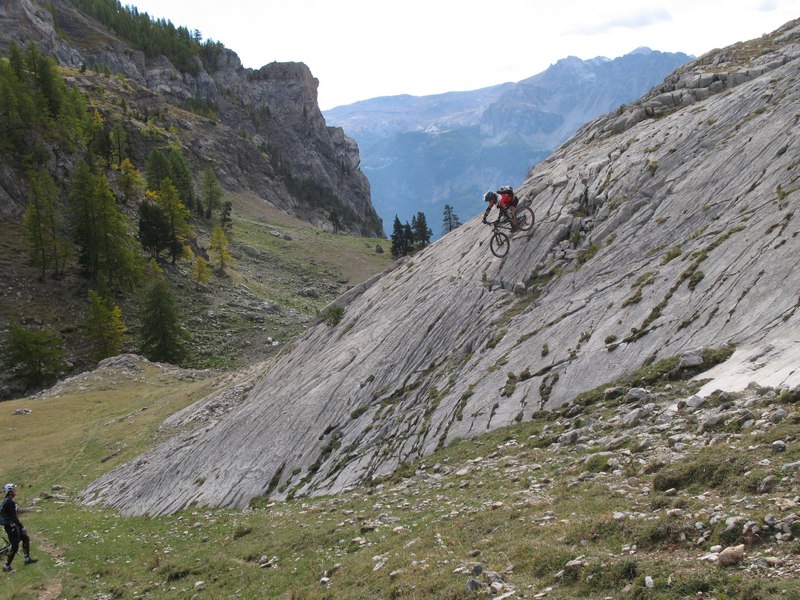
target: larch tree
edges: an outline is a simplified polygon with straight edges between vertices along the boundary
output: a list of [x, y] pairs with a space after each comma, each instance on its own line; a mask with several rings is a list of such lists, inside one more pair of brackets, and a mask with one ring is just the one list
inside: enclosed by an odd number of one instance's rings
[[58, 277], [63, 271], [69, 252], [69, 241], [62, 233], [62, 224], [59, 194], [54, 182], [46, 170], [36, 170], [29, 174], [30, 191], [23, 221], [23, 226], [31, 253], [31, 263], [40, 269], [40, 280], [43, 280], [49, 269], [53, 277]]
[[215, 211], [219, 210], [222, 205], [223, 190], [218, 183], [217, 178], [212, 168], [208, 167], [203, 171], [200, 181], [200, 190], [197, 214], [204, 214], [205, 218], [210, 219]]
[[98, 360], [119, 354], [122, 348], [126, 328], [122, 320], [120, 307], [98, 293], [91, 288], [88, 293], [90, 305], [86, 326], [89, 338], [93, 341], [95, 349], [95, 358]]
[[117, 181], [123, 196], [123, 204], [127, 205], [129, 201], [133, 200], [140, 196], [144, 190], [145, 182], [144, 178], [132, 162], [128, 158], [124, 158], [119, 165], [119, 174]]
[[183, 248], [193, 231], [188, 221], [191, 212], [180, 199], [177, 188], [172, 184], [171, 179], [163, 179], [155, 196], [156, 202], [160, 207], [169, 226], [170, 234], [170, 251], [171, 261], [173, 265], [183, 252]]
[[181, 325], [175, 302], [174, 296], [162, 271], [155, 262], [151, 260], [150, 267], [152, 274], [149, 285], [145, 288], [141, 317], [142, 321], [141, 330], [141, 349], [144, 355], [150, 360], [177, 363], [185, 356], [185, 342], [187, 335]]
[[229, 250], [229, 242], [221, 225], [218, 225], [213, 228], [210, 244], [211, 251], [216, 258], [217, 269], [221, 272], [225, 271], [226, 266], [236, 264]]

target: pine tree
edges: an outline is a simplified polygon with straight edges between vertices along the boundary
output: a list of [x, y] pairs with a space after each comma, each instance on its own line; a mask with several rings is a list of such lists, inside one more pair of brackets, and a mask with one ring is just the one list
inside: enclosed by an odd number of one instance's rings
[[157, 191], [160, 187], [163, 179], [171, 178], [171, 165], [165, 153], [158, 149], [153, 148], [149, 154], [146, 163], [145, 174], [147, 189], [153, 191]]
[[219, 185], [213, 169], [209, 167], [204, 170], [201, 176], [200, 185], [200, 197], [198, 203], [198, 214], [204, 213], [206, 218], [210, 219], [214, 211], [218, 210], [221, 206], [223, 191]]
[[86, 324], [89, 338], [94, 342], [96, 359], [98, 360], [119, 354], [123, 344], [126, 328], [121, 317], [121, 310], [118, 305], [112, 304], [109, 300], [104, 298], [94, 290], [90, 289], [88, 293], [90, 303], [89, 314]]
[[116, 165], [118, 169], [121, 168], [123, 160], [125, 160], [127, 153], [128, 135], [124, 127], [121, 123], [115, 123], [109, 133], [109, 140], [112, 159], [116, 161]]
[[105, 176], [94, 174], [86, 162], [79, 164], [71, 181], [70, 202], [73, 214], [75, 237], [80, 248], [79, 261], [90, 280], [110, 289], [115, 289], [122, 284], [131, 289], [138, 279], [140, 270], [135, 240], [130, 233], [126, 218], [117, 205], [115, 197]]
[[459, 220], [452, 207], [447, 203], [444, 208], [443, 229], [444, 234], [448, 233], [459, 227], [461, 224]]
[[169, 178], [162, 180], [155, 198], [162, 211], [170, 229], [170, 243], [169, 247], [172, 264], [174, 264], [179, 256], [183, 253], [183, 247], [188, 239], [193, 233], [188, 221], [190, 214], [189, 209], [181, 202], [178, 191]]
[[409, 224], [402, 224], [396, 215], [393, 224], [393, 232], [391, 236], [391, 253], [396, 258], [407, 255], [411, 252], [413, 235]]
[[229, 243], [227, 238], [221, 225], [216, 225], [213, 230], [210, 245], [211, 252], [216, 256], [216, 261], [217, 267], [220, 272], [224, 272], [226, 265], [236, 264], [228, 249]]
[[155, 193], [147, 192], [147, 197], [139, 206], [139, 239], [142, 246], [149, 254], [151, 259], [157, 259], [162, 251], [170, 247], [172, 238], [170, 226], [162, 209], [155, 201]]
[[44, 279], [47, 271], [52, 268], [52, 274], [55, 278], [62, 273], [69, 250], [68, 240], [61, 234], [61, 217], [59, 197], [55, 184], [46, 170], [34, 171], [29, 175], [30, 187], [30, 192], [23, 222], [23, 227], [25, 231], [31, 253], [32, 264], [40, 269], [40, 280]]
[[170, 179], [177, 190], [181, 201], [191, 212], [194, 208], [196, 203], [194, 185], [190, 169], [186, 159], [178, 146], [171, 146], [167, 157], [170, 165]]
[[150, 360], [177, 363], [185, 356], [185, 345], [186, 333], [181, 326], [175, 303], [175, 299], [162, 271], [155, 262], [151, 261], [150, 265], [153, 275], [150, 283], [147, 287], [144, 295], [141, 332], [142, 340], [141, 349], [144, 355]]
[[424, 212], [418, 212], [416, 216], [412, 218], [413, 241], [422, 246], [428, 245], [431, 241], [432, 233], [431, 229], [427, 225], [427, 221]]
[[54, 331], [46, 327], [36, 329], [23, 327], [16, 319], [12, 317], [4, 350], [4, 364], [9, 371], [20, 377], [30, 384], [38, 384], [47, 382], [53, 379], [66, 368], [64, 360], [65, 353], [63, 339]]

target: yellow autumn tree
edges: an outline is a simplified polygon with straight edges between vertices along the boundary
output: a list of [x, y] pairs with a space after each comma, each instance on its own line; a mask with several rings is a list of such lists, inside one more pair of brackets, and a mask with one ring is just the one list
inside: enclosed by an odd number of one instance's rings
[[218, 270], [224, 273], [226, 266], [235, 266], [235, 261], [228, 250], [229, 242], [221, 225], [216, 225], [213, 230], [211, 238], [210, 247], [212, 253], [215, 258], [215, 263]]

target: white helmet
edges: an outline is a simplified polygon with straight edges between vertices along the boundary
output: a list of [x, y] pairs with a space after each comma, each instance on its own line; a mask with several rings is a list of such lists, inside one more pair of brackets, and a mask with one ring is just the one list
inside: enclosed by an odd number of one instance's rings
[[8, 483], [4, 485], [3, 490], [5, 495], [6, 495], [10, 492], [16, 489], [17, 486], [13, 483]]

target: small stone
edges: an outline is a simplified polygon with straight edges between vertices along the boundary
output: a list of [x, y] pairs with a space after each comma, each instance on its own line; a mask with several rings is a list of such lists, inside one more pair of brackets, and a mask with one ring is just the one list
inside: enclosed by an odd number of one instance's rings
[[726, 548], [720, 552], [718, 560], [721, 565], [728, 566], [739, 564], [744, 559], [744, 545], [741, 544], [736, 546]]
[[785, 442], [781, 440], [777, 440], [772, 443], [772, 451], [775, 453], [780, 453], [785, 452], [787, 447]]
[[653, 588], [654, 586], [654, 581], [652, 577], [650, 576], [646, 576], [645, 579], [645, 586], [648, 588]]
[[205, 582], [203, 581], [197, 581], [194, 585], [195, 592], [196, 591], [201, 591], [205, 590], [206, 586]]
[[781, 408], [777, 410], [770, 415], [769, 419], [772, 423], [776, 424], [782, 421], [785, 417], [787, 413], [786, 410]]
[[482, 583], [471, 577], [466, 584], [466, 590], [469, 592], [473, 592], [479, 590], [483, 587]]

